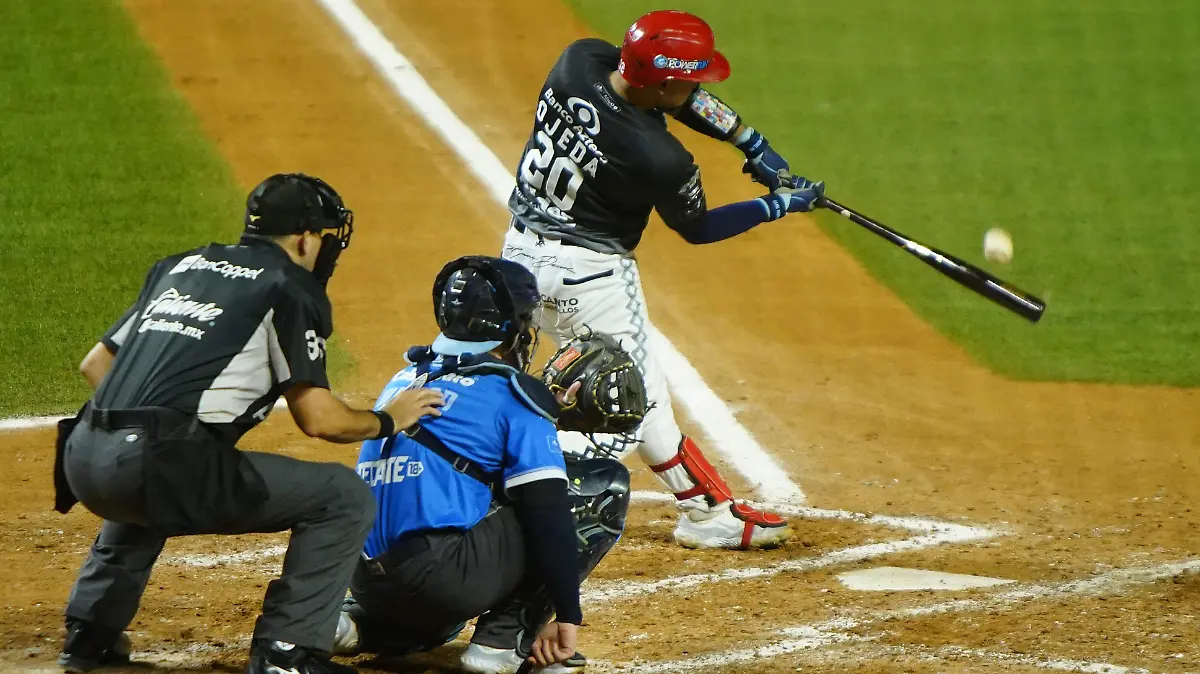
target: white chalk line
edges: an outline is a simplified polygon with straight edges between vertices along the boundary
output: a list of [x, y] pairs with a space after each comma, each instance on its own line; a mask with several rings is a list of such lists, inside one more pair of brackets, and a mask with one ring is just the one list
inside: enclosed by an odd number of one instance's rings
[[[994, 537], [998, 532], [983, 528], [921, 520], [904, 527], [927, 533], [901, 540], [865, 544], [832, 551], [816, 557], [783, 560], [773, 564], [757, 567], [726, 569], [718, 572], [694, 574], [641, 581], [630, 580], [590, 581], [583, 586], [582, 598], [585, 603], [597, 603], [638, 597], [652, 592], [677, 591], [712, 583], [731, 582], [775, 576], [787, 572], [802, 572], [863, 561], [897, 553], [914, 551], [951, 543], [962, 543]], [[161, 563], [206, 568], [229, 566], [256, 566], [262, 562], [280, 557], [286, 552], [286, 546], [274, 545], [239, 552], [219, 554], [185, 554], [164, 559]], [[636, 503], [653, 503], [674, 501], [672, 495], [639, 491], [632, 494]], [[792, 510], [801, 517], [815, 511], [820, 518], [848, 519], [842, 512], [792, 506]], [[886, 522], [874, 522], [887, 526], [898, 526], [889, 517]], [[863, 517], [864, 522], [873, 522], [870, 518]]]
[[203, 568], [210, 568], [222, 566], [234, 566], [245, 565], [281, 557], [286, 553], [287, 545], [273, 545], [269, 546], [240, 551], [235, 553], [189, 554], [174, 556], [161, 560], [162, 564], [189, 566]]
[[[1087, 597], [1119, 593], [1132, 586], [1148, 584], [1200, 570], [1200, 557], [1148, 567], [1117, 569], [1089, 578], [1048, 584], [1030, 584], [996, 593], [984, 598], [945, 601], [921, 606], [853, 614], [816, 624], [779, 629], [782, 640], [757, 646], [704, 654], [691, 658], [665, 662], [612, 664], [618, 671], [642, 674], [707, 670], [745, 662], [775, 658], [804, 651], [828, 648], [856, 641], [871, 641], [874, 637], [846, 634], [847, 630], [887, 622], [955, 612], [978, 611], [1002, 611], [1019, 604], [1039, 599], [1070, 596]], [[1089, 662], [1066, 658], [1046, 658], [953, 646], [926, 651], [918, 647], [878, 646], [871, 649], [861, 649], [860, 655], [865, 659], [876, 659], [889, 655], [909, 655], [913, 649], [920, 651], [919, 657], [947, 660], [963, 657], [1006, 662], [1056, 670], [1093, 672], [1143, 672], [1147, 670], [1106, 663]]]
[[[1006, 529], [991, 527], [987, 528], [948, 522], [930, 518], [880, 515], [870, 515], [848, 511], [817, 508], [786, 503], [750, 502], [754, 506], [770, 510], [784, 516], [820, 520], [830, 519], [854, 521], [863, 524], [875, 525], [929, 533], [946, 533], [955, 532], [969, 539], [978, 534], [996, 535], [1010, 532]], [[673, 495], [661, 492], [645, 491], [636, 491], [631, 494], [633, 502], [652, 502], [675, 503]]]
[[[131, 669], [148, 664], [169, 668], [173, 671], [184, 670], [195, 670], [212, 671], [211, 661], [228, 653], [239, 650], [248, 651], [252, 640], [248, 635], [237, 638], [235, 643], [218, 645], [206, 643], [198, 643], [176, 648], [162, 647], [131, 652], [132, 666], [126, 669]], [[62, 668], [57, 666], [47, 666], [43, 664], [32, 664], [25, 667], [17, 666], [16, 670], [28, 674], [62, 674]]]
[[[42, 429], [53, 426], [59, 421], [71, 416], [33, 416], [28, 417], [0, 418], [0, 433], [7, 432], [15, 432]], [[274, 405], [275, 410], [287, 408], [286, 399], [281, 398]]]
[[[776, 632], [784, 638], [767, 644], [712, 653], [675, 661], [616, 663], [596, 661], [592, 664], [599, 670], [626, 672], [633, 674], [659, 674], [716, 669], [731, 665], [811, 652], [805, 661], [844, 662], [850, 659], [865, 661], [901, 656], [941, 662], [951, 662], [964, 658], [1029, 666], [1052, 670], [1123, 674], [1141, 673], [1148, 670], [1107, 663], [997, 652], [951, 645], [932, 650], [917, 646], [878, 645], [868, 646], [855, 645], [875, 641], [880, 637], [849, 634], [847, 630], [893, 621], [948, 613], [972, 611], [1001, 611], [1019, 604], [1039, 599], [1070, 596], [1087, 597], [1118, 593], [1133, 586], [1149, 584], [1187, 573], [1200, 572], [1200, 557], [1155, 566], [1116, 569], [1088, 578], [1056, 583], [1023, 585], [981, 598], [945, 601], [922, 606], [869, 612], [856, 612], [816, 624], [783, 628]], [[164, 649], [137, 654], [137, 659], [165, 664], [196, 665], [195, 656], [222, 652], [236, 647], [199, 644], [180, 650]], [[830, 653], [830, 648], [851, 647]]]
[[951, 646], [934, 649], [872, 643], [872, 638], [849, 635], [828, 634], [818, 637], [782, 640], [768, 645], [728, 651], [710, 656], [702, 656], [692, 659], [636, 666], [597, 662], [601, 671], [629, 674], [668, 674], [722, 669], [730, 666], [780, 658], [792, 655], [808, 666], [863, 664], [883, 660], [946, 664], [970, 659], [988, 663], [1024, 666], [1049, 670], [1106, 674], [1149, 674], [1149, 669], [1063, 658], [1049, 658]]
[[[459, 154], [468, 170], [473, 173], [503, 206], [514, 183], [508, 168], [447, 105], [352, 0], [318, 0], [413, 110]], [[764, 499], [794, 506], [804, 502], [804, 495], [779, 464], [738, 421], [729, 406], [705, 383], [697, 371], [665, 336], [652, 328], [651, 338], [656, 340], [673, 393], [713, 442], [717, 451], [725, 457]], [[910, 529], [917, 525], [930, 534], [900, 541], [847, 548], [810, 560], [790, 560], [774, 567], [731, 571], [735, 576], [724, 574], [700, 574], [650, 583], [669, 583], [676, 589], [718, 580], [743, 578], [752, 573], [758, 577], [864, 559], [896, 551], [918, 549], [947, 542], [971, 540], [995, 535], [987, 530], [959, 525], [909, 518], [879, 518], [841, 511], [810, 510], [807, 514], [792, 510], [800, 516], [857, 520]], [[242, 564], [283, 554], [281, 546], [224, 555], [186, 555], [175, 559], [180, 563], [203, 567]], [[63, 417], [39, 417], [0, 420], [0, 431], [24, 430], [52, 425]], [[613, 590], [593, 592], [593, 599], [611, 598]], [[203, 650], [184, 650], [183, 657], [198, 655]]]
[[832, 551], [817, 557], [787, 560], [759, 567], [725, 569], [718, 572], [693, 574], [646, 581], [618, 580], [589, 582], [584, 585], [581, 596], [585, 602], [596, 603], [644, 596], [665, 591], [677, 591], [712, 583], [741, 581], [773, 577], [786, 572], [806, 572], [838, 565], [855, 563], [893, 554], [916, 551], [950, 543], [960, 543], [992, 536], [991, 532], [979, 532], [971, 538], [963, 538], [959, 532], [922, 535], [897, 541], [859, 545]]

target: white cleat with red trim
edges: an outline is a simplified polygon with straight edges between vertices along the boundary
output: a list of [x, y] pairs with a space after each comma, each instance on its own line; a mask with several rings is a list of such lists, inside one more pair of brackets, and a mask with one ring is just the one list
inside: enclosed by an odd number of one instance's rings
[[681, 516], [674, 533], [675, 542], [684, 547], [709, 549], [714, 548], [742, 550], [771, 548], [779, 546], [791, 536], [792, 532], [785, 519], [776, 514], [757, 509], [747, 504], [734, 500], [732, 492], [716, 470], [703, 455], [694, 441], [686, 436], [681, 440], [677, 456], [661, 464], [650, 466], [657, 476], [675, 495], [678, 506], [685, 511]]
[[697, 549], [711, 549], [718, 548], [742, 550], [775, 548], [791, 538], [792, 532], [785, 519], [771, 513], [760, 511], [746, 504], [727, 501], [713, 508], [695, 508], [688, 510], [681, 515], [674, 532], [675, 541], [683, 547]]

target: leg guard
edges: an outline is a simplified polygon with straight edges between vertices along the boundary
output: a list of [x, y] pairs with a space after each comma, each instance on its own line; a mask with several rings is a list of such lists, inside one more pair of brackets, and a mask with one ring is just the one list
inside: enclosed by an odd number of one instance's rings
[[568, 497], [571, 502], [578, 538], [580, 542], [580, 577], [582, 581], [616, 543], [623, 532], [630, 499], [630, 476], [628, 470], [618, 460], [603, 458], [591, 458], [579, 460], [568, 460], [567, 473], [569, 482]]
[[[629, 470], [616, 460], [605, 458], [579, 459], [567, 456], [568, 498], [571, 504], [579, 545], [578, 565], [581, 583], [613, 547], [623, 532], [630, 498]], [[471, 643], [495, 649], [514, 649], [519, 657], [526, 657], [539, 631], [551, 618], [553, 611], [545, 586], [533, 579], [529, 580], [508, 600], [479, 618]]]
[[691, 438], [684, 436], [680, 442], [676, 455], [667, 461], [650, 467], [663, 484], [672, 491], [678, 501], [685, 501], [702, 496], [710, 507], [733, 500], [732, 491], [715, 468], [711, 465]]

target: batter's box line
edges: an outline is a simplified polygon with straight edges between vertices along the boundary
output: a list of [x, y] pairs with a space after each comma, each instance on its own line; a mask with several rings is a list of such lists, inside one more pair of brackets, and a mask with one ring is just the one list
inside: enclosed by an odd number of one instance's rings
[[[717, 572], [668, 577], [656, 580], [638, 581], [629, 580], [591, 581], [585, 583], [581, 597], [585, 603], [597, 603], [643, 596], [662, 591], [677, 591], [711, 583], [732, 582], [771, 577], [787, 572], [805, 572], [838, 565], [856, 563], [898, 553], [916, 551], [942, 545], [977, 541], [999, 536], [1001, 531], [981, 527], [947, 523], [928, 519], [872, 515], [789, 505], [761, 504], [782, 514], [817, 519], [834, 519], [886, 526], [925, 533], [901, 540], [865, 544], [832, 551], [816, 557], [784, 560], [763, 567], [733, 568]], [[657, 492], [639, 491], [632, 494], [634, 502], [674, 502], [674, 496]]]
[[[791, 570], [808, 570], [841, 563], [860, 561], [891, 553], [915, 550], [942, 544], [980, 540], [1000, 535], [1000, 531], [979, 527], [948, 523], [928, 519], [874, 515], [790, 505], [762, 504], [784, 515], [814, 519], [835, 519], [894, 527], [928, 534], [903, 540], [869, 544], [835, 551], [820, 557], [786, 561], [769, 567], [731, 570], [721, 573], [674, 577], [647, 583], [665, 583], [667, 587], [683, 588], [705, 583], [768, 576]], [[231, 566], [260, 565], [265, 561], [280, 557], [286, 552], [286, 546], [276, 544], [252, 548], [233, 553], [207, 554], [183, 554], [162, 559], [160, 563], [205, 568]], [[636, 491], [631, 494], [633, 503], [675, 503], [674, 496], [665, 493], [648, 491]], [[602, 590], [588, 590], [599, 592], [598, 597], [608, 597]]]
[[596, 663], [600, 669], [631, 674], [659, 674], [712, 670], [739, 664], [798, 654], [807, 663], [843, 662], [849, 654], [862, 661], [902, 656], [928, 660], [945, 661], [967, 658], [1056, 670], [1124, 674], [1142, 673], [1149, 670], [1106, 663], [998, 652], [952, 645], [934, 649], [919, 646], [863, 645], [880, 639], [879, 635], [848, 634], [848, 630], [894, 621], [968, 611], [1000, 612], [1035, 600], [1068, 597], [1094, 597], [1117, 594], [1131, 587], [1153, 583], [1200, 570], [1200, 557], [1148, 567], [1117, 568], [1089, 578], [1046, 584], [1027, 584], [996, 593], [988, 597], [945, 601], [908, 608], [854, 613], [817, 624], [778, 629], [777, 633], [782, 639], [766, 644], [698, 655], [692, 658], [664, 662]]
[[[829, 520], [843, 520], [907, 530], [916, 532], [953, 534], [967, 540], [991, 537], [1012, 532], [1007, 529], [995, 527], [986, 528], [974, 525], [967, 525], [920, 517], [879, 515], [840, 510], [826, 509], [783, 503], [765, 503], [751, 501], [751, 505], [773, 511], [781, 515], [806, 519]], [[650, 502], [675, 503], [675, 497], [668, 493], [649, 491], [636, 491], [631, 494], [633, 502]]]

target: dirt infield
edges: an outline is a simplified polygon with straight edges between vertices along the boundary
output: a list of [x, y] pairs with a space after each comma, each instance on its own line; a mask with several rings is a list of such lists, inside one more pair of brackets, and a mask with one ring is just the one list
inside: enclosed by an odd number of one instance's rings
[[[795, 541], [766, 554], [687, 553], [669, 543], [673, 511], [657, 500], [637, 503], [628, 533], [588, 586], [583, 650], [601, 663], [597, 670], [772, 672], [814, 667], [850, 672], [1098, 669], [1104, 663], [1154, 671], [1200, 671], [1200, 423], [1196, 391], [1009, 382], [990, 375], [916, 317], [809, 223], [797, 217], [715, 246], [690, 247], [661, 226], [653, 227], [639, 253], [654, 320], [819, 508], [936, 519], [965, 526], [838, 518], [826, 511], [800, 511]], [[428, 291], [435, 271], [452, 255], [498, 251], [506, 214], [465, 171], [458, 157], [411, 112], [319, 6], [310, 0], [214, 1], [126, 0], [140, 27], [244, 186], [279, 170], [303, 170], [329, 179], [355, 210], [359, 228], [331, 286], [338, 338], [358, 363], [347, 397], [365, 401], [394, 372], [406, 347], [432, 336]], [[584, 33], [567, 11], [551, 0], [521, 2], [365, 0], [360, 5], [470, 127], [509, 165], [515, 165], [541, 79], [565, 42]], [[238, 671], [264, 585], [278, 568], [283, 536], [197, 538], [169, 543], [132, 630], [140, 658], [164, 671]], [[61, 640], [61, 606], [97, 521], [81, 509], [63, 518], [50, 511], [50, 434], [1, 435], [0, 563], [10, 569], [0, 630], [0, 669], [40, 672], [49, 666]], [[960, 592], [855, 592], [842, 587], [835, 574], [855, 568], [885, 565], [998, 576], [1015, 584]], [[703, 166], [712, 204], [754, 195], [732, 150], [698, 139], [690, 143]], [[245, 447], [350, 463], [356, 450], [304, 439], [282, 413], [246, 441]], [[364, 663], [367, 671], [450, 672], [454, 647], [404, 663]], [[638, 489], [657, 488], [638, 466]]]

